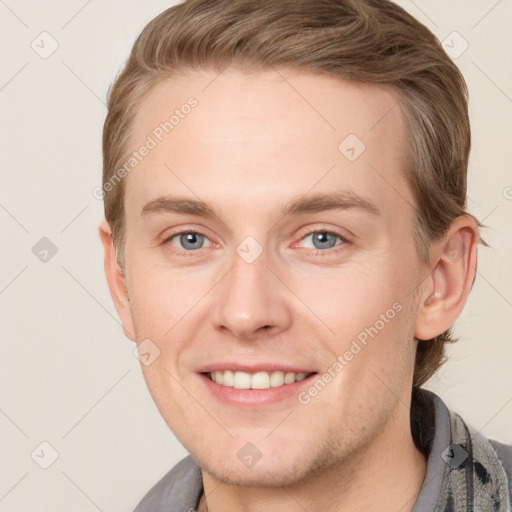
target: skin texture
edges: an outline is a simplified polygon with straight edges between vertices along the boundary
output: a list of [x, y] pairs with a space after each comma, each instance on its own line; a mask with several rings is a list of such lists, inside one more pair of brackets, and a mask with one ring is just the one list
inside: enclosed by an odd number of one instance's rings
[[[407, 140], [397, 94], [381, 86], [348, 82], [287, 69], [246, 73], [230, 68], [221, 73], [206, 70], [190, 72], [159, 83], [144, 102], [135, 119], [132, 136], [134, 149], [192, 95], [198, 104], [125, 178], [126, 235], [124, 275], [117, 266], [108, 223], [101, 223], [100, 234], [105, 250], [105, 269], [111, 293], [127, 337], [139, 343], [147, 338], [160, 349], [160, 356], [142, 370], [149, 389], [165, 421], [202, 468], [208, 511], [319, 510], [411, 510], [425, 477], [426, 461], [413, 444], [408, 420], [415, 350], [419, 339], [430, 339], [452, 325], [464, 306], [475, 273], [477, 229], [470, 216], [458, 217], [444, 239], [432, 244], [430, 265], [421, 266], [413, 244], [414, 198], [405, 181]], [[198, 371], [210, 362], [235, 361], [241, 364], [291, 365], [324, 374], [351, 346], [353, 340], [397, 303], [402, 307], [307, 405], [299, 402], [297, 393], [271, 404], [240, 406], [226, 403], [212, 395]], [[381, 213], [377, 216], [356, 208], [282, 215], [282, 207], [294, 199], [343, 191], [371, 200]], [[160, 197], [172, 195], [205, 201], [216, 212], [213, 218], [161, 211], [142, 214], [144, 206]], [[350, 134], [356, 134], [366, 149], [352, 162], [337, 147]], [[250, 235], [264, 251], [251, 264], [242, 258], [236, 247]], [[254, 466], [248, 468], [236, 454], [249, 442], [262, 454]], [[196, 250], [185, 249], [178, 232], [197, 231], [206, 237]], [[337, 232], [334, 247], [318, 249], [309, 233]], [[207, 510], [204, 498], [198, 509]]]

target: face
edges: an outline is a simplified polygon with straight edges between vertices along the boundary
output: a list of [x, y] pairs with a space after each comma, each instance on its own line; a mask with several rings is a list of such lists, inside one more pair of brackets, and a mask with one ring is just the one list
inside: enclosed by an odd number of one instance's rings
[[[221, 481], [249, 485], [290, 485], [361, 453], [384, 437], [406, 435], [399, 425], [408, 425], [408, 407], [416, 343], [414, 337], [421, 269], [413, 243], [414, 200], [405, 180], [406, 133], [396, 95], [386, 88], [286, 70], [246, 74], [230, 68], [222, 73], [195, 72], [160, 83], [146, 99], [135, 119], [132, 139], [134, 151], [151, 139], [156, 143], [126, 178], [126, 213], [125, 280], [129, 299], [124, 324], [151, 354], [142, 366], [149, 390], [167, 424], [204, 470]], [[176, 118], [168, 134], [161, 128], [177, 108]]]

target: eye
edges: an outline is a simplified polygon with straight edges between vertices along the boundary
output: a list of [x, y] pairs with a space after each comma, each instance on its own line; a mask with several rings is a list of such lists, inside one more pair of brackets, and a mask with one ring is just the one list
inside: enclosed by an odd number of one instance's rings
[[192, 251], [206, 247], [210, 247], [211, 243], [207, 237], [197, 232], [191, 231], [187, 231], [174, 234], [166, 239], [164, 243], [169, 243], [179, 249], [187, 251]]
[[[330, 249], [336, 246], [341, 245], [348, 241], [340, 234], [332, 231], [322, 230], [316, 230], [318, 231], [313, 231], [304, 236], [302, 239], [304, 241], [310, 240], [312, 244], [311, 248], [319, 250], [324, 249]], [[336, 239], [341, 240], [338, 244]]]

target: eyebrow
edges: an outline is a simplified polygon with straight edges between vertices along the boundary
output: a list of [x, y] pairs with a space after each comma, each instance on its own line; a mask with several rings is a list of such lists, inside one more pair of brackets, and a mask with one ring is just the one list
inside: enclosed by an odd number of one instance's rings
[[339, 210], [358, 209], [366, 212], [374, 216], [380, 216], [381, 213], [378, 207], [368, 199], [366, 199], [352, 192], [333, 192], [335, 193], [312, 195], [307, 198], [302, 197], [291, 201], [284, 205], [281, 212], [283, 216], [308, 213], [313, 213], [331, 210]]
[[[335, 192], [326, 194], [325, 193], [312, 195], [306, 198], [304, 196], [291, 200], [282, 206], [281, 211], [281, 216], [297, 215], [309, 213], [318, 213], [331, 210], [341, 210], [358, 209], [374, 216], [380, 216], [381, 212], [377, 206], [369, 200], [351, 192]], [[170, 196], [163, 196], [155, 199], [145, 204], [140, 215], [144, 216], [161, 213], [169, 213], [186, 214], [209, 218], [218, 217], [213, 208], [205, 202], [198, 199]]]

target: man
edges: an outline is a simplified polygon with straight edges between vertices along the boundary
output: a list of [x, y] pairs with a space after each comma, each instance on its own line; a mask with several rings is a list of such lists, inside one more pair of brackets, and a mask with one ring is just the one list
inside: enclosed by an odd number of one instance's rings
[[165, 421], [190, 454], [147, 494], [136, 511], [384, 511], [510, 511], [512, 447], [488, 440], [446, 407], [440, 398], [420, 387], [442, 365], [444, 344], [452, 339], [450, 329], [464, 307], [475, 277], [480, 223], [465, 210], [467, 166], [470, 144], [466, 83], [431, 32], [388, 0], [213, 0], [191, 0], [169, 9], [149, 23], [136, 42], [128, 62], [110, 92], [103, 139], [104, 161], [105, 220], [100, 226], [108, 284], [126, 335], [138, 345], [146, 383]]

